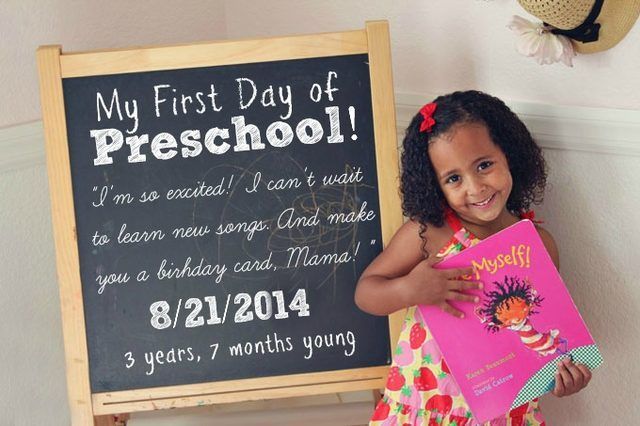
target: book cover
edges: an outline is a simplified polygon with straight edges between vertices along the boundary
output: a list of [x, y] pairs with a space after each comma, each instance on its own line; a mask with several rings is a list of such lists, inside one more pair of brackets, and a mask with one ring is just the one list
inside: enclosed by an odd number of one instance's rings
[[466, 315], [464, 319], [455, 318], [437, 307], [425, 305], [419, 308], [476, 420], [486, 422], [553, 390], [558, 360], [567, 357], [592, 369], [602, 364], [602, 357], [576, 307], [532, 222], [528, 220], [522, 220], [456, 255], [436, 264], [436, 268], [474, 267], [476, 273], [464, 278], [482, 281], [485, 288], [470, 292], [480, 297], [478, 304], [450, 302]]

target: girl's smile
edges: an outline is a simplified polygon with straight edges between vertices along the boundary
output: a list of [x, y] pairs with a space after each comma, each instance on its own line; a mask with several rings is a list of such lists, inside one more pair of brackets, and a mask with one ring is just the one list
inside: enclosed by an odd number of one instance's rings
[[493, 201], [495, 200], [495, 194], [493, 194], [488, 198], [478, 203], [472, 203], [472, 205], [478, 208], [486, 208], [493, 205]]
[[438, 137], [429, 145], [428, 152], [440, 186], [449, 205], [466, 223], [488, 227], [490, 231], [494, 226], [499, 229], [514, 222], [514, 218], [506, 209], [506, 204], [512, 189], [512, 179], [507, 160], [503, 152], [492, 140], [485, 125], [469, 123], [456, 126], [450, 131]]

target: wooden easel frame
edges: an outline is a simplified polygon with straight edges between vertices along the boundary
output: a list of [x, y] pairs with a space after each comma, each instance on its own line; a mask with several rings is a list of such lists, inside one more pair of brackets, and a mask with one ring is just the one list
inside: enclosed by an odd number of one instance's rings
[[[48, 171], [66, 358], [68, 396], [73, 425], [108, 424], [107, 414], [193, 406], [210, 404], [383, 388], [388, 366], [174, 386], [91, 394], [90, 388], [88, 356], [75, 222], [73, 197], [62, 84], [62, 78], [177, 69], [368, 53], [369, 57], [371, 89], [383, 244], [387, 245], [393, 234], [403, 224], [398, 190], [398, 164], [395, 114], [388, 25], [386, 21], [367, 22], [365, 30], [272, 38], [201, 43], [197, 44], [69, 53], [61, 53], [61, 46], [41, 46], [37, 52]], [[389, 316], [391, 343], [397, 340], [401, 322], [400, 313]]]

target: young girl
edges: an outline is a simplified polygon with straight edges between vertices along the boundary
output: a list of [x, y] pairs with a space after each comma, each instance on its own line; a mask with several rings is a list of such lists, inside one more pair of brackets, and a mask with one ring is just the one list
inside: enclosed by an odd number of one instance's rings
[[[472, 274], [472, 268], [443, 270], [433, 269], [435, 263], [468, 247], [516, 222], [522, 217], [532, 217], [528, 210], [531, 204], [541, 202], [546, 180], [545, 164], [540, 150], [524, 125], [512, 111], [499, 99], [477, 91], [466, 91], [446, 95], [423, 107], [410, 123], [403, 143], [401, 189], [403, 196], [403, 212], [410, 219], [399, 229], [385, 249], [363, 272], [356, 290], [356, 303], [363, 310], [374, 315], [387, 315], [406, 307], [406, 314], [383, 396], [376, 409], [369, 425], [451, 425], [462, 426], [477, 425], [456, 384], [450, 376], [448, 368], [416, 306], [422, 304], [435, 305], [454, 316], [462, 318], [463, 314], [451, 305], [450, 301], [477, 303], [479, 299], [464, 291], [482, 288], [482, 283], [460, 280], [460, 276]], [[563, 396], [577, 392], [588, 384], [591, 374], [585, 366], [566, 361], [559, 364], [553, 394]], [[545, 425], [536, 399], [486, 424], [494, 425]], [[537, 228], [554, 262], [558, 266], [558, 254], [553, 238], [546, 230]]]

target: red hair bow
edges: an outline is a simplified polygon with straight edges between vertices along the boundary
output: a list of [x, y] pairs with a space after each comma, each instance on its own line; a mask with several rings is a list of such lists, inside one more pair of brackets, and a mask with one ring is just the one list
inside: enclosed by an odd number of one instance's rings
[[431, 102], [425, 105], [421, 108], [419, 112], [423, 116], [423, 120], [420, 126], [420, 132], [429, 132], [435, 124], [435, 120], [432, 118], [437, 106], [436, 103]]

